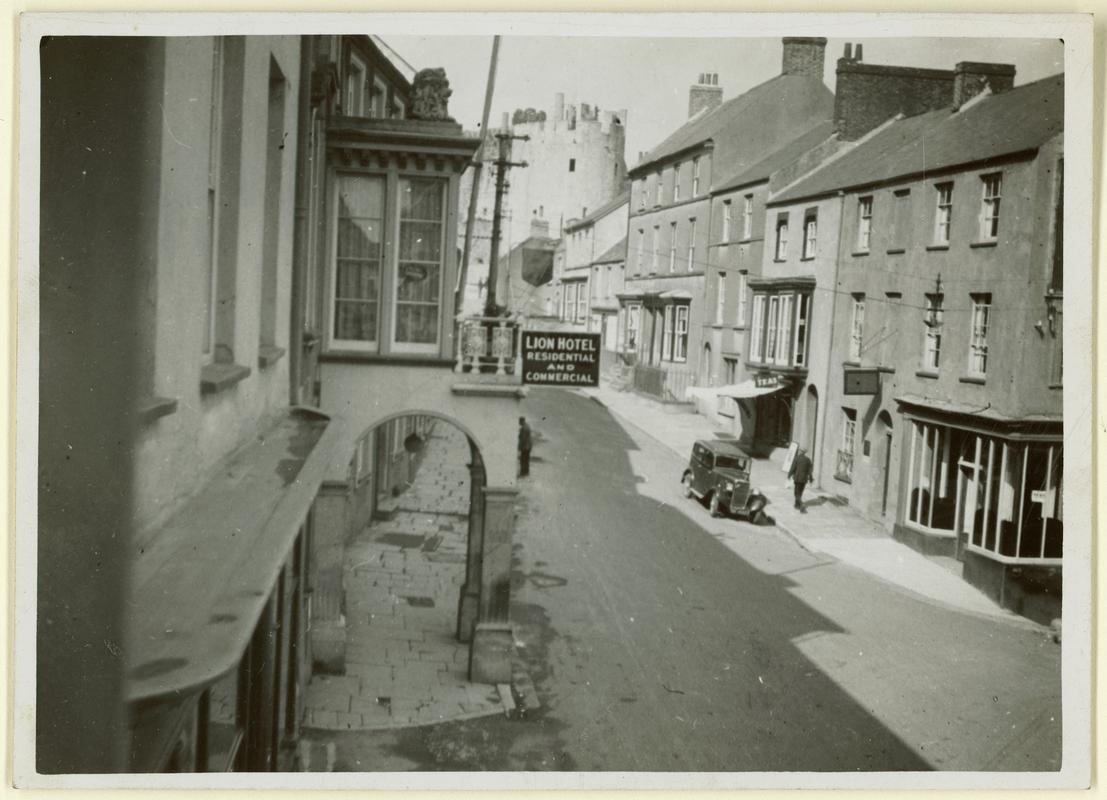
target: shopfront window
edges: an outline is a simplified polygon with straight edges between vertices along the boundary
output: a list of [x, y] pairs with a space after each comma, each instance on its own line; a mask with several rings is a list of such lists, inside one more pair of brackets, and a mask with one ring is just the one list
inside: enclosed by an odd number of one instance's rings
[[913, 421], [910, 432], [906, 520], [911, 525], [929, 530], [965, 533], [970, 549], [1001, 559], [1031, 560], [1058, 559], [1062, 556], [1063, 524], [1062, 499], [1063, 460], [1061, 444], [1018, 442], [943, 426]]

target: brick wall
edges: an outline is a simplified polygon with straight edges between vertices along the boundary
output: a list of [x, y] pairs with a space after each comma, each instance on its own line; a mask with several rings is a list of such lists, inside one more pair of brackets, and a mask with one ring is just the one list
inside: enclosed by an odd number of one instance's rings
[[783, 40], [782, 75], [796, 75], [813, 77], [821, 80], [823, 76], [826, 38], [820, 37], [785, 37]]
[[838, 61], [834, 116], [836, 129], [841, 139], [851, 141], [859, 138], [897, 114], [910, 116], [953, 104], [954, 71], [875, 65], [844, 58]]

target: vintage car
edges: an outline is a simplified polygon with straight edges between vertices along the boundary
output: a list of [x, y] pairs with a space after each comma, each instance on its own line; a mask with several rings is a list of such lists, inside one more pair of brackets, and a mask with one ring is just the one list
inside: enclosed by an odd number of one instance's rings
[[750, 482], [751, 457], [731, 442], [725, 441], [700, 440], [694, 444], [689, 466], [683, 473], [682, 482], [687, 497], [694, 497], [707, 501], [712, 516], [731, 514], [747, 518], [754, 524], [763, 522], [766, 499], [757, 489], [751, 489]]

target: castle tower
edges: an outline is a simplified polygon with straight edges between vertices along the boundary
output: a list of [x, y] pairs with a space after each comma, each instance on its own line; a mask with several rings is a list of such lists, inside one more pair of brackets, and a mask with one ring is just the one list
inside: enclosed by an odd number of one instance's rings
[[[585, 209], [597, 209], [623, 191], [626, 182], [625, 143], [626, 110], [606, 111], [589, 103], [567, 104], [563, 93], [556, 93], [549, 112], [527, 108], [504, 114], [504, 125], [516, 136], [530, 136], [528, 141], [512, 140], [510, 161], [527, 162], [528, 168], [511, 168], [503, 204], [502, 237], [499, 250], [501, 256], [531, 235], [533, 220], [548, 222], [549, 238], [560, 238], [563, 225], [571, 219], [582, 217]], [[494, 203], [495, 171], [490, 162], [496, 159], [498, 143], [491, 137], [485, 148], [485, 167], [482, 171], [470, 261], [470, 286], [486, 278], [491, 241], [479, 237], [490, 226]], [[463, 247], [465, 218], [472, 179], [472, 169], [462, 176], [458, 247]]]

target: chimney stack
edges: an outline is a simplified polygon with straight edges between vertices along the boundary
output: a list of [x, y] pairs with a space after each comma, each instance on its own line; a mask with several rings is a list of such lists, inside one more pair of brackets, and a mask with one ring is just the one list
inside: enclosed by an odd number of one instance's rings
[[550, 238], [550, 226], [548, 221], [536, 215], [530, 220], [530, 236], [536, 238]]
[[689, 93], [689, 109], [688, 113], [689, 119], [704, 110], [710, 110], [721, 104], [723, 91], [718, 84], [718, 73], [701, 73], [698, 77], [698, 83], [691, 86]]
[[810, 77], [821, 80], [823, 76], [825, 49], [827, 39], [823, 37], [784, 37], [781, 75], [794, 75]]
[[979, 94], [987, 87], [994, 93], [1000, 93], [1013, 87], [1016, 69], [1014, 65], [982, 62], [958, 62], [954, 70], [953, 93], [952, 105], [960, 107]]
[[855, 141], [898, 114], [910, 116], [952, 105], [954, 77], [953, 71], [870, 64], [863, 62], [862, 46], [846, 44], [843, 58], [838, 59], [834, 111], [835, 131], [841, 141]]

